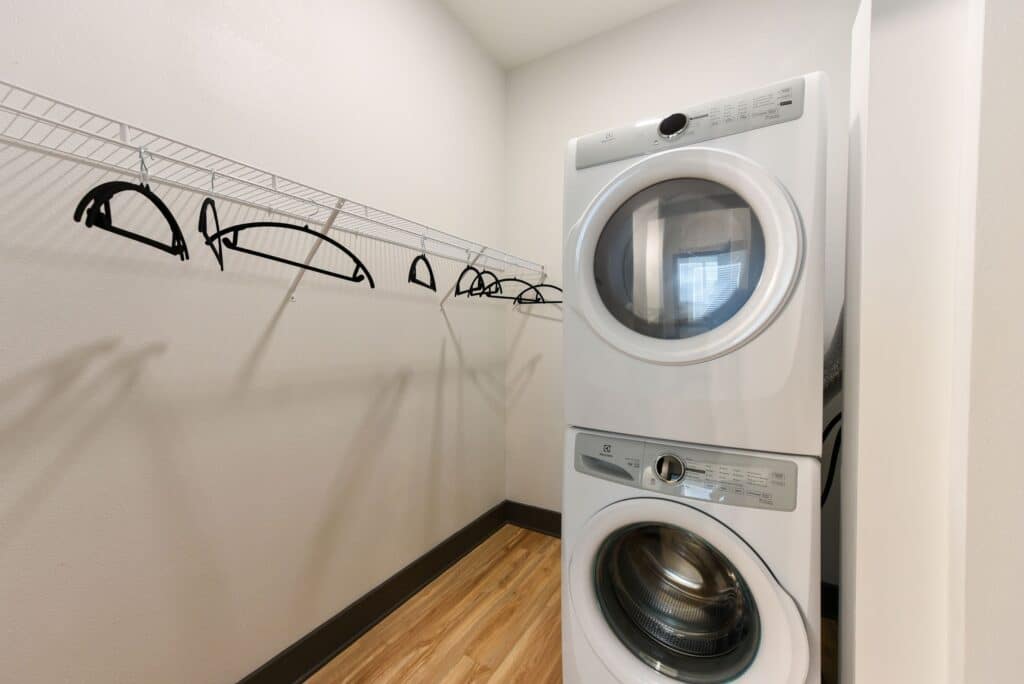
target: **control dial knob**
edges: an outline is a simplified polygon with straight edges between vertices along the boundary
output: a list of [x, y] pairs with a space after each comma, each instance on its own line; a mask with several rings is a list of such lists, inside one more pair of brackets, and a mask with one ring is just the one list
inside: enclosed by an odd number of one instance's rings
[[660, 455], [655, 464], [655, 473], [660, 480], [668, 484], [676, 484], [684, 478], [686, 470], [685, 464], [675, 454], [668, 453]]
[[686, 114], [680, 113], [674, 113], [663, 119], [658, 126], [658, 132], [661, 137], [665, 139], [670, 140], [681, 134], [688, 126], [689, 120]]

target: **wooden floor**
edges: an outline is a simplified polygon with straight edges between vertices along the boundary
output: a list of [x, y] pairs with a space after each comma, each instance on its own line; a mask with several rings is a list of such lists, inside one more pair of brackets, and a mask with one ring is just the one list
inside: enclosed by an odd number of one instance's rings
[[838, 684], [838, 621], [831, 619], [822, 619], [822, 684]]
[[561, 681], [560, 607], [560, 547], [558, 539], [510, 525], [505, 526], [307, 680], [315, 684], [350, 682], [398, 683], [517, 682], [541, 683]]
[[[557, 539], [510, 525], [505, 526], [307, 680], [313, 684], [358, 683], [446, 683], [519, 682], [540, 684], [561, 682], [560, 585], [560, 545]], [[836, 682], [836, 623], [827, 620], [823, 627], [823, 683]]]

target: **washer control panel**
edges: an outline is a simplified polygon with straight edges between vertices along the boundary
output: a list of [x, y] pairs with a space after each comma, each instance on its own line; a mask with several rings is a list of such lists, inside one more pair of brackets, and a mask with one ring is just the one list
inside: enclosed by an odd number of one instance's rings
[[802, 77], [781, 82], [739, 95], [665, 114], [662, 118], [586, 135], [577, 140], [575, 166], [579, 169], [684, 146], [798, 119], [803, 115], [804, 105], [805, 82]]
[[783, 457], [754, 456], [744, 452], [666, 442], [634, 440], [582, 432], [576, 435], [574, 461], [577, 472], [639, 488], [680, 497], [737, 506], [785, 511], [793, 511], [796, 506], [798, 464]]
[[575, 453], [575, 464], [576, 470], [604, 479], [639, 487], [644, 463], [644, 442], [586, 433], [579, 433], [576, 438]]

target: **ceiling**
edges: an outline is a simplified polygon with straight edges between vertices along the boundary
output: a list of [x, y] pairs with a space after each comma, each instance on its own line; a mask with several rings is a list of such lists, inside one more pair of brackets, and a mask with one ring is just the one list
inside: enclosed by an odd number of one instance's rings
[[618, 26], [672, 4], [678, 0], [441, 0], [499, 63], [508, 68], [520, 65]]

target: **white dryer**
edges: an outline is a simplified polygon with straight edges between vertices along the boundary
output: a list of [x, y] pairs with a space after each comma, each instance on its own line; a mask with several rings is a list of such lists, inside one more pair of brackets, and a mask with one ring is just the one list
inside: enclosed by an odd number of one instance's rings
[[642, 436], [791, 454], [819, 455], [821, 446], [826, 128], [824, 74], [812, 74], [704, 105], [682, 108], [678, 113], [574, 139], [569, 142], [566, 171], [564, 250], [566, 409], [568, 425]]
[[632, 438], [600, 432], [569, 429], [566, 438], [562, 532], [563, 679], [566, 684], [807, 684], [820, 682], [819, 486], [820, 461], [813, 457], [794, 457]]

